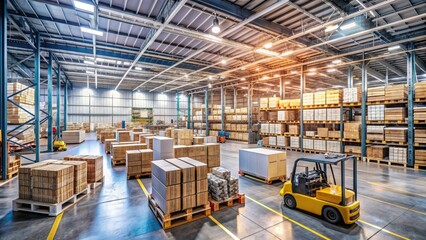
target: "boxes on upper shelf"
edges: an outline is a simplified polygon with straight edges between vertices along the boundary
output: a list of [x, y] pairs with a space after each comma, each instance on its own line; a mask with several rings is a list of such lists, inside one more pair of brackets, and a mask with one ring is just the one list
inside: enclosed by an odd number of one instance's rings
[[404, 121], [407, 116], [407, 109], [406, 111], [405, 107], [393, 107], [391, 108], [385, 108], [385, 120], [388, 121]]
[[341, 104], [342, 102], [342, 90], [330, 90], [326, 91], [326, 104]]
[[418, 99], [426, 98], [426, 82], [416, 82], [414, 86], [415, 98]]
[[321, 91], [319, 92], [315, 92], [314, 95], [314, 105], [325, 105], [326, 103], [326, 93], [325, 91]]
[[305, 135], [310, 137], [314, 137], [316, 134], [316, 132], [314, 131], [305, 131]]
[[311, 121], [315, 120], [314, 115], [314, 109], [304, 109], [303, 112], [303, 120], [306, 121]]
[[407, 140], [407, 134], [408, 128], [406, 127], [386, 127], [385, 130], [385, 139], [386, 141], [395, 142], [406, 142]]
[[288, 126], [288, 133], [294, 135], [299, 135], [299, 125], [291, 124], [289, 125]]
[[385, 87], [385, 100], [387, 101], [391, 101], [406, 100], [407, 98], [408, 90], [407, 85], [403, 84], [399, 84], [397, 85], [390, 85]]
[[314, 120], [317, 121], [326, 121], [327, 119], [327, 109], [314, 109]]
[[358, 88], [344, 88], [343, 91], [343, 103], [360, 103], [361, 101], [362, 94], [361, 93], [361, 88], [357, 87]]
[[268, 101], [268, 107], [271, 108], [278, 108], [279, 106], [279, 102], [280, 98], [276, 97], [272, 97], [274, 98], [269, 98]]
[[328, 137], [331, 138], [339, 138], [341, 137], [340, 132], [341, 131], [336, 131], [332, 130], [334, 131], [328, 131]]
[[[327, 111], [326, 116], [326, 120], [329, 121], [340, 121], [341, 115], [341, 109], [339, 108], [327, 108], [326, 111]], [[344, 116], [344, 114], [342, 119], [345, 120]]]
[[385, 120], [385, 105], [370, 105], [368, 106], [367, 107], [367, 120], [372, 121], [381, 121]]
[[314, 105], [314, 93], [304, 93], [303, 96], [303, 106], [310, 106]]
[[425, 144], [426, 142], [426, 129], [417, 129], [416, 127], [414, 135], [415, 137], [415, 138], [414, 142], [417, 143]]
[[268, 98], [260, 98], [260, 108], [268, 108]]
[[385, 126], [383, 125], [367, 125], [367, 140], [378, 141], [383, 141], [384, 139], [384, 130]]
[[294, 121], [298, 120], [298, 111], [292, 110], [288, 111], [278, 111], [278, 121]]
[[384, 101], [385, 99], [385, 87], [375, 87], [373, 88], [368, 88], [367, 93], [367, 101], [369, 102], [380, 101]]
[[300, 99], [299, 98], [297, 99], [290, 99], [290, 106], [293, 107], [300, 107]]
[[344, 138], [350, 139], [354, 139], [356, 140], [360, 139], [361, 127], [361, 123], [359, 122], [345, 122], [344, 125]]

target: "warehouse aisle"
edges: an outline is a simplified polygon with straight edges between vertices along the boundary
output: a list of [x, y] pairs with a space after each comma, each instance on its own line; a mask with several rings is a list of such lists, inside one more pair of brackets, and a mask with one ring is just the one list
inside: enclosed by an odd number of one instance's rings
[[[278, 182], [269, 185], [244, 177], [240, 177], [240, 192], [246, 193], [246, 206], [236, 206], [212, 213], [212, 218], [205, 218], [164, 232], [148, 207], [146, 194], [142, 188], [151, 189], [151, 180], [147, 178], [127, 181], [124, 165], [112, 168], [108, 155], [104, 154], [102, 145], [94, 140], [88, 140], [78, 146], [71, 146], [68, 151], [63, 153], [43, 154], [43, 159], [60, 158], [67, 155], [86, 154], [100, 154], [106, 157], [104, 163], [105, 180], [103, 185], [81, 201], [74, 207], [64, 213], [58, 227], [55, 239], [175, 239], [231, 239], [230, 234], [242, 239], [323, 239], [327, 238], [338, 239], [380, 239], [423, 238], [426, 233], [422, 224], [426, 221], [426, 187], [424, 183], [426, 172], [359, 162], [358, 181], [359, 197], [361, 204], [361, 221], [349, 227], [331, 225], [316, 216], [282, 207], [282, 199], [278, 193], [283, 183]], [[24, 233], [32, 239], [46, 239], [56, 218], [18, 212], [13, 213], [11, 202], [18, 195], [17, 178], [0, 188], [0, 239], [23, 239]], [[238, 149], [257, 146], [234, 142], [230, 142], [221, 145], [221, 165], [231, 170], [235, 176], [238, 171]], [[288, 152], [287, 173], [289, 173], [295, 159], [304, 155], [297, 152]], [[347, 182], [350, 188], [351, 171], [347, 169]]]

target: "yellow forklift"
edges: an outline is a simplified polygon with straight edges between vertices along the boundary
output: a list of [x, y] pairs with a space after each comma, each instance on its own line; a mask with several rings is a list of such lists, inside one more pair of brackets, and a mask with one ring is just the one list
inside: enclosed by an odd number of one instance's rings
[[53, 149], [55, 152], [58, 151], [66, 151], [67, 149], [66, 143], [62, 140], [60, 136], [58, 135], [55, 127], [52, 128], [54, 129], [52, 129], [54, 137], [53, 138]]
[[[291, 176], [289, 180], [285, 182], [280, 194], [283, 198], [284, 205], [292, 209], [299, 209], [322, 217], [327, 221], [333, 224], [345, 223], [346, 224], [354, 224], [360, 217], [360, 203], [357, 199], [357, 162], [355, 157], [338, 154], [317, 154], [306, 157], [296, 159], [293, 168]], [[349, 189], [345, 187], [345, 163], [349, 160], [353, 160], [353, 189]], [[341, 175], [341, 186], [337, 185], [333, 169], [333, 166], [340, 165]], [[310, 171], [308, 166], [304, 166], [305, 171], [296, 173], [299, 162], [305, 162], [315, 166]], [[334, 184], [329, 184], [327, 173], [327, 166], [330, 169]]]

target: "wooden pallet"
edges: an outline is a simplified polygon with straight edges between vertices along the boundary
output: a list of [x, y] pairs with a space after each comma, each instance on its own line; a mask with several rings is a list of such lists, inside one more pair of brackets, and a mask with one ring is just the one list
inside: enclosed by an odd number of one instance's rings
[[208, 203], [202, 206], [191, 208], [173, 213], [168, 214], [164, 214], [162, 210], [158, 206], [152, 196], [153, 195], [149, 195], [148, 200], [148, 204], [151, 209], [159, 222], [162, 225], [163, 229], [168, 229], [182, 225], [211, 215], [211, 209]]
[[397, 100], [386, 100], [385, 99], [384, 104], [401, 104], [406, 103], [409, 101], [406, 99], [401, 99]]
[[247, 173], [241, 170], [239, 170], [238, 173], [240, 176], [244, 176], [257, 181], [263, 182], [269, 185], [270, 183], [271, 185], [274, 181], [278, 181], [284, 182], [286, 178], [286, 176], [285, 175], [276, 177], [268, 178], [267, 178], [260, 176], [254, 175], [256, 174]]
[[405, 146], [407, 146], [407, 143], [405, 142], [391, 141], [385, 141], [387, 140], [383, 141], [384, 143], [390, 145], [388, 144], [392, 145]]
[[239, 193], [238, 195], [232, 198], [230, 198], [226, 200], [221, 201], [217, 201], [209, 197], [209, 199], [211, 211], [217, 211], [224, 207], [231, 207], [238, 204], [245, 204], [245, 194]]
[[415, 98], [415, 100], [413, 101], [418, 102], [426, 102], [426, 98]]
[[131, 174], [127, 174], [127, 179], [130, 180], [132, 178], [136, 179], [138, 178], [147, 177], [151, 177], [152, 172], [151, 174], [151, 172], [147, 172], [145, 173]]
[[111, 162], [113, 166], [120, 165], [125, 165], [126, 163], [126, 159], [122, 159], [114, 160], [112, 156], [111, 157]]
[[383, 164], [391, 166], [393, 165], [394, 166], [400, 166], [407, 167], [407, 164], [406, 163], [402, 163], [390, 161], [387, 159], [383, 159], [369, 158], [367, 157], [366, 159], [368, 163], [372, 163]]
[[51, 216], [56, 216], [71, 207], [82, 199], [90, 193], [90, 188], [88, 187], [79, 193], [74, 195], [68, 199], [60, 203], [55, 204], [38, 202], [30, 200], [17, 199], [13, 200], [13, 211], [22, 211], [35, 213], [44, 214]]
[[308, 149], [304, 149], [305, 154], [306, 153], [317, 154], [323, 154], [327, 152], [326, 150], [318, 150]]
[[415, 123], [413, 124], [426, 124], [426, 120], [416, 120], [416, 118], [413, 122]]
[[357, 102], [353, 102], [349, 103], [343, 103], [343, 106], [346, 107], [356, 107], [361, 106], [361, 103]]
[[385, 144], [387, 143], [383, 140], [371, 140], [367, 139], [366, 142], [366, 143], [379, 144]]
[[426, 170], [426, 165], [422, 164], [415, 164], [414, 167], [415, 170]]
[[104, 178], [106, 177], [102, 177], [101, 179], [93, 183], [89, 183], [89, 185], [90, 189], [94, 189], [98, 187], [103, 184]]
[[347, 142], [361, 142], [361, 140], [360, 139], [356, 139], [342, 138], [342, 141]]
[[304, 109], [308, 109], [323, 108], [337, 108], [341, 106], [341, 104], [319, 104], [317, 105], [311, 105], [303, 106]]

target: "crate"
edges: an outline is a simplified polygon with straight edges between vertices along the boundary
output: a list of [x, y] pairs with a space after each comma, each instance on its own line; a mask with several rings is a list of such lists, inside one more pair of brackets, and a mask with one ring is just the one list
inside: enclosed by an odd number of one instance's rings
[[245, 194], [241, 193], [240, 192], [237, 196], [230, 198], [226, 200], [221, 201], [217, 201], [209, 197], [209, 199], [211, 211], [217, 211], [224, 207], [231, 207], [235, 205], [241, 204], [245, 204]]

